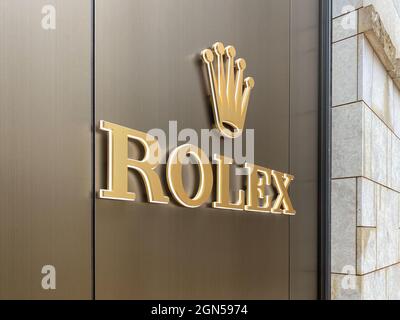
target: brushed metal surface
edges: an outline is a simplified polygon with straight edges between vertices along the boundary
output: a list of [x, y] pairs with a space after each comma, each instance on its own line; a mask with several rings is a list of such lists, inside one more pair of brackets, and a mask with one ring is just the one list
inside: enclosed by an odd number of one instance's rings
[[319, 0], [292, 0], [291, 29], [291, 84], [290, 92], [291, 102], [290, 125], [290, 171], [296, 176], [296, 180], [291, 187], [292, 202], [296, 203], [297, 215], [291, 218], [290, 225], [290, 286], [291, 290], [290, 295], [291, 299], [317, 299], [318, 273], [318, 175], [318, 89], [319, 33]]
[[[218, 40], [235, 45], [239, 55], [248, 61], [247, 73], [256, 79], [256, 87], [252, 94], [246, 124], [246, 128], [255, 128], [255, 162], [287, 173], [289, 161], [290, 5], [290, 0], [215, 1], [113, 0], [96, 0], [96, 121], [105, 120], [143, 131], [155, 128], [168, 128], [168, 120], [178, 120], [178, 128], [210, 128], [212, 124], [212, 111], [206, 95], [205, 79], [199, 52]], [[146, 204], [142, 202], [129, 203], [97, 199], [96, 204], [96, 298], [144, 299], [199, 298], [273, 298], [280, 299], [289, 298], [289, 217], [269, 215], [214, 210], [207, 206], [193, 210], [180, 207], [172, 203], [167, 206]], [[106, 136], [98, 130], [96, 136], [96, 190], [106, 187]], [[132, 173], [130, 184], [135, 193], [144, 188], [141, 181]]]
[[[96, 0], [96, 117], [144, 131], [154, 128], [168, 128], [168, 120], [178, 120], [178, 128], [210, 129], [213, 120], [199, 51], [218, 40], [237, 46], [238, 55], [248, 60], [247, 74], [256, 78], [256, 87], [252, 94], [245, 128], [255, 128], [256, 146], [255, 163], [297, 175], [290, 189], [298, 215], [290, 217], [215, 210], [207, 206], [193, 210], [180, 207], [173, 202], [168, 206], [143, 204], [143, 185], [137, 175], [131, 173], [130, 186], [138, 195], [138, 203], [128, 203], [96, 199], [96, 266], [91, 266], [91, 141], [90, 134], [91, 100], [91, 0], [43, 1], [4, 0], [0, 2], [0, 264], [0, 299], [27, 298], [42, 299], [91, 298], [92, 272], [96, 272], [96, 298], [161, 298], [234, 298], [238, 299], [257, 298], [315, 298], [317, 294], [317, 152], [318, 0], [187, 1]], [[96, 131], [96, 191], [106, 186], [106, 136]], [[57, 10], [57, 31], [45, 31], [40, 27], [41, 9], [44, 4], [54, 4]], [[44, 291], [41, 287], [41, 267], [46, 264], [54, 264], [57, 271], [57, 291]], [[190, 169], [184, 181], [188, 185], [197, 178]]]
[[[0, 5], [0, 218], [0, 299], [65, 299], [70, 298], [91, 299], [91, 115], [91, 0], [46, 1], [1, 0]], [[56, 30], [47, 31], [41, 28], [42, 7], [49, 4], [55, 5], [57, 17]], [[42, 265], [54, 265], [56, 269], [56, 290], [42, 290]]]

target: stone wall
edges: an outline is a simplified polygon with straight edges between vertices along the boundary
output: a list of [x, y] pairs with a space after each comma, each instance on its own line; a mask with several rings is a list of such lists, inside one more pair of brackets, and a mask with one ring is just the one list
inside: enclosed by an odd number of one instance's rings
[[400, 62], [399, 58], [400, 46], [400, 19], [396, 10], [397, 0], [333, 0], [332, 89], [332, 247], [332, 299], [400, 299], [400, 90]]

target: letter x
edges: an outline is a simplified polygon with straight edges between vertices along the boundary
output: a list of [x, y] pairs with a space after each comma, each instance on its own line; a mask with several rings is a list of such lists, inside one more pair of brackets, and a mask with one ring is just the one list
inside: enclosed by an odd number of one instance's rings
[[[294, 180], [294, 176], [276, 171], [272, 171], [272, 175], [275, 183], [276, 188], [279, 193], [275, 201], [272, 209], [272, 213], [281, 213], [289, 215], [295, 215], [296, 212], [293, 207], [288, 193], [288, 189], [292, 180]], [[283, 210], [282, 208], [283, 205]]]

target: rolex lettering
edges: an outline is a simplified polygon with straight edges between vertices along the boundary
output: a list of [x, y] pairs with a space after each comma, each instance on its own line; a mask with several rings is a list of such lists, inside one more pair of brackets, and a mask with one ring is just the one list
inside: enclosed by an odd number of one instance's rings
[[[155, 137], [147, 133], [102, 120], [98, 127], [108, 135], [107, 188], [99, 191], [99, 198], [126, 201], [136, 201], [135, 190], [128, 190], [128, 174], [129, 170], [138, 172], [144, 184], [148, 202], [169, 205], [172, 198], [180, 205], [192, 209], [207, 205], [217, 209], [291, 215], [296, 215], [289, 193], [289, 188], [294, 179], [292, 175], [251, 163], [238, 164], [226, 154], [214, 154], [210, 157], [199, 146], [187, 143], [167, 151], [162, 148]], [[210, 48], [203, 50], [200, 55], [206, 67], [210, 97], [216, 129], [223, 139], [235, 140], [241, 137], [245, 124], [251, 92], [255, 84], [254, 78], [244, 76], [246, 65], [245, 59], [240, 58], [235, 61], [236, 49], [232, 46], [225, 47], [221, 42], [217, 42]], [[188, 158], [192, 159], [199, 178], [193, 187], [195, 193], [193, 197], [185, 191], [183, 166], [187, 163]], [[243, 184], [232, 197], [231, 182], [231, 168], [240, 169], [245, 177]], [[128, 154], [129, 140], [138, 143], [145, 151], [140, 159], [131, 159]], [[164, 174], [158, 169], [162, 159], [166, 159]]]

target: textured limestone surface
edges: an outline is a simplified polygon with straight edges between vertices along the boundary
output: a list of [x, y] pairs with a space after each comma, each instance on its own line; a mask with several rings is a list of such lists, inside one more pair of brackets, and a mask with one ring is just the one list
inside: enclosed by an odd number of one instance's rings
[[400, 0], [333, 0], [332, 74], [332, 186], [331, 201], [332, 225], [331, 234], [332, 299], [400, 299], [400, 89], [400, 16]]

